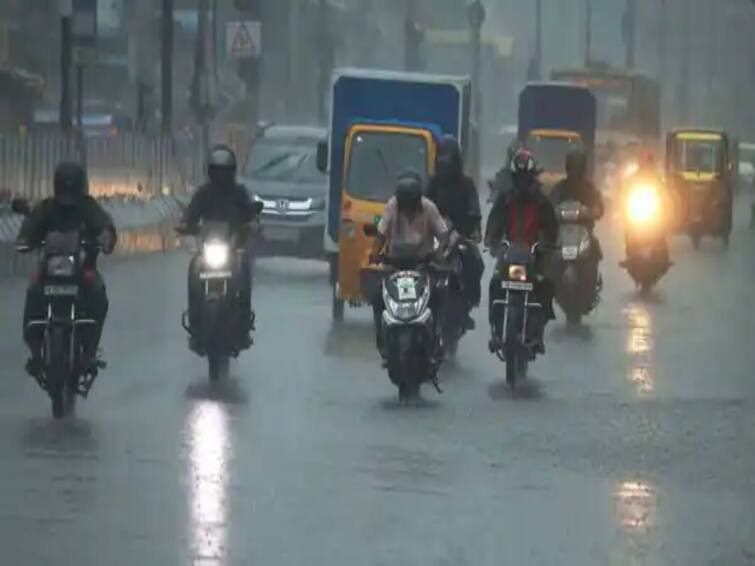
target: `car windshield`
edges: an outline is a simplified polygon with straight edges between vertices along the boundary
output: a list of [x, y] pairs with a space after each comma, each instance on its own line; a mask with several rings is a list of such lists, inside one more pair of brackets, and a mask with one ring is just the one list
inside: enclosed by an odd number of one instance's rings
[[571, 150], [581, 148], [581, 144], [578, 138], [572, 137], [545, 137], [536, 135], [530, 138], [528, 145], [534, 154], [539, 165], [547, 172], [565, 172], [565, 158]]
[[705, 173], [715, 173], [720, 171], [722, 163], [722, 141], [720, 140], [680, 140], [675, 153], [675, 166], [677, 170], [683, 171]]
[[244, 171], [244, 176], [251, 179], [299, 183], [311, 183], [324, 182], [325, 176], [316, 168], [316, 151], [317, 145], [315, 140], [277, 139], [268, 139], [262, 138], [252, 146]]
[[347, 191], [351, 196], [367, 200], [386, 202], [394, 193], [396, 177], [403, 171], [412, 169], [421, 176], [424, 182], [428, 177], [427, 144], [424, 137], [414, 134], [373, 132], [357, 133], [353, 139], [346, 183]]

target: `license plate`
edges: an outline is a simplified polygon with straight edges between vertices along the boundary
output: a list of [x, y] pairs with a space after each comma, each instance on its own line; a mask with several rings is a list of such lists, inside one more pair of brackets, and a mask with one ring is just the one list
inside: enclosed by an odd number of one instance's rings
[[529, 282], [509, 281], [502, 281], [502, 289], [520, 291], [530, 292], [534, 290], [534, 284]]
[[562, 255], [563, 259], [568, 260], [575, 260], [578, 256], [579, 250], [577, 246], [566, 246], [562, 248]]
[[78, 296], [79, 287], [76, 285], [49, 285], [44, 287], [44, 292], [45, 296]]
[[218, 271], [214, 272], [203, 272], [199, 274], [200, 280], [210, 280], [223, 279], [227, 279], [231, 278], [232, 274], [230, 271]]
[[265, 238], [269, 240], [293, 242], [298, 240], [298, 232], [293, 229], [285, 227], [265, 227], [263, 233]]

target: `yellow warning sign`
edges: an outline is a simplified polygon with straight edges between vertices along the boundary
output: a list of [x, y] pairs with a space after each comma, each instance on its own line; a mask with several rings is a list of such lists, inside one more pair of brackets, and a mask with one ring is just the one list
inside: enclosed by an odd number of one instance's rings
[[229, 22], [226, 27], [226, 49], [229, 57], [240, 58], [258, 58], [261, 54], [261, 23], [258, 21], [241, 21], [237, 22]]

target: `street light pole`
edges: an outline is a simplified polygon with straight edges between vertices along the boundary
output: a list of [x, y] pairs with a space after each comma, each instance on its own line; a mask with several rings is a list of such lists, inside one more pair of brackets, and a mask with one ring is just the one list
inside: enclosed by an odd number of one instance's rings
[[626, 46], [626, 68], [631, 70], [635, 68], [636, 50], [636, 29], [637, 7], [636, 0], [626, 0], [625, 16], [624, 26]]
[[477, 179], [479, 175], [480, 134], [481, 126], [482, 107], [481, 84], [481, 50], [482, 38], [481, 29], [486, 17], [486, 12], [484, 6], [480, 0], [474, 0], [468, 7], [468, 13], [472, 36], [472, 55], [473, 59], [472, 66], [472, 80], [473, 102], [475, 129], [475, 138], [472, 144], [472, 158], [470, 166], [474, 178]]
[[542, 20], [543, 16], [542, 9], [542, 0], [535, 0], [535, 63], [533, 72], [539, 80], [542, 74], [542, 50], [543, 46], [542, 27]]
[[71, 74], [73, 59], [72, 0], [60, 0], [61, 30], [60, 68], [61, 76], [61, 92], [59, 116], [60, 126], [64, 131], [70, 131], [72, 127], [72, 107], [71, 84]]
[[592, 0], [585, 0], [585, 66], [589, 67], [591, 62], [592, 40]]
[[162, 130], [164, 134], [170, 134], [172, 130], [173, 108], [173, 61], [174, 39], [174, 24], [173, 20], [174, 4], [174, 0], [162, 0], [162, 27], [161, 50], [161, 94]]

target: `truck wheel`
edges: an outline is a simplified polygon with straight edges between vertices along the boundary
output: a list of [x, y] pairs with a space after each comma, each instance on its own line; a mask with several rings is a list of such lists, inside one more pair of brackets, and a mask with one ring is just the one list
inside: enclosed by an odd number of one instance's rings
[[345, 308], [345, 304], [344, 300], [338, 298], [337, 293], [337, 288], [335, 284], [331, 286], [332, 290], [332, 315], [333, 321], [339, 323], [343, 321]]

